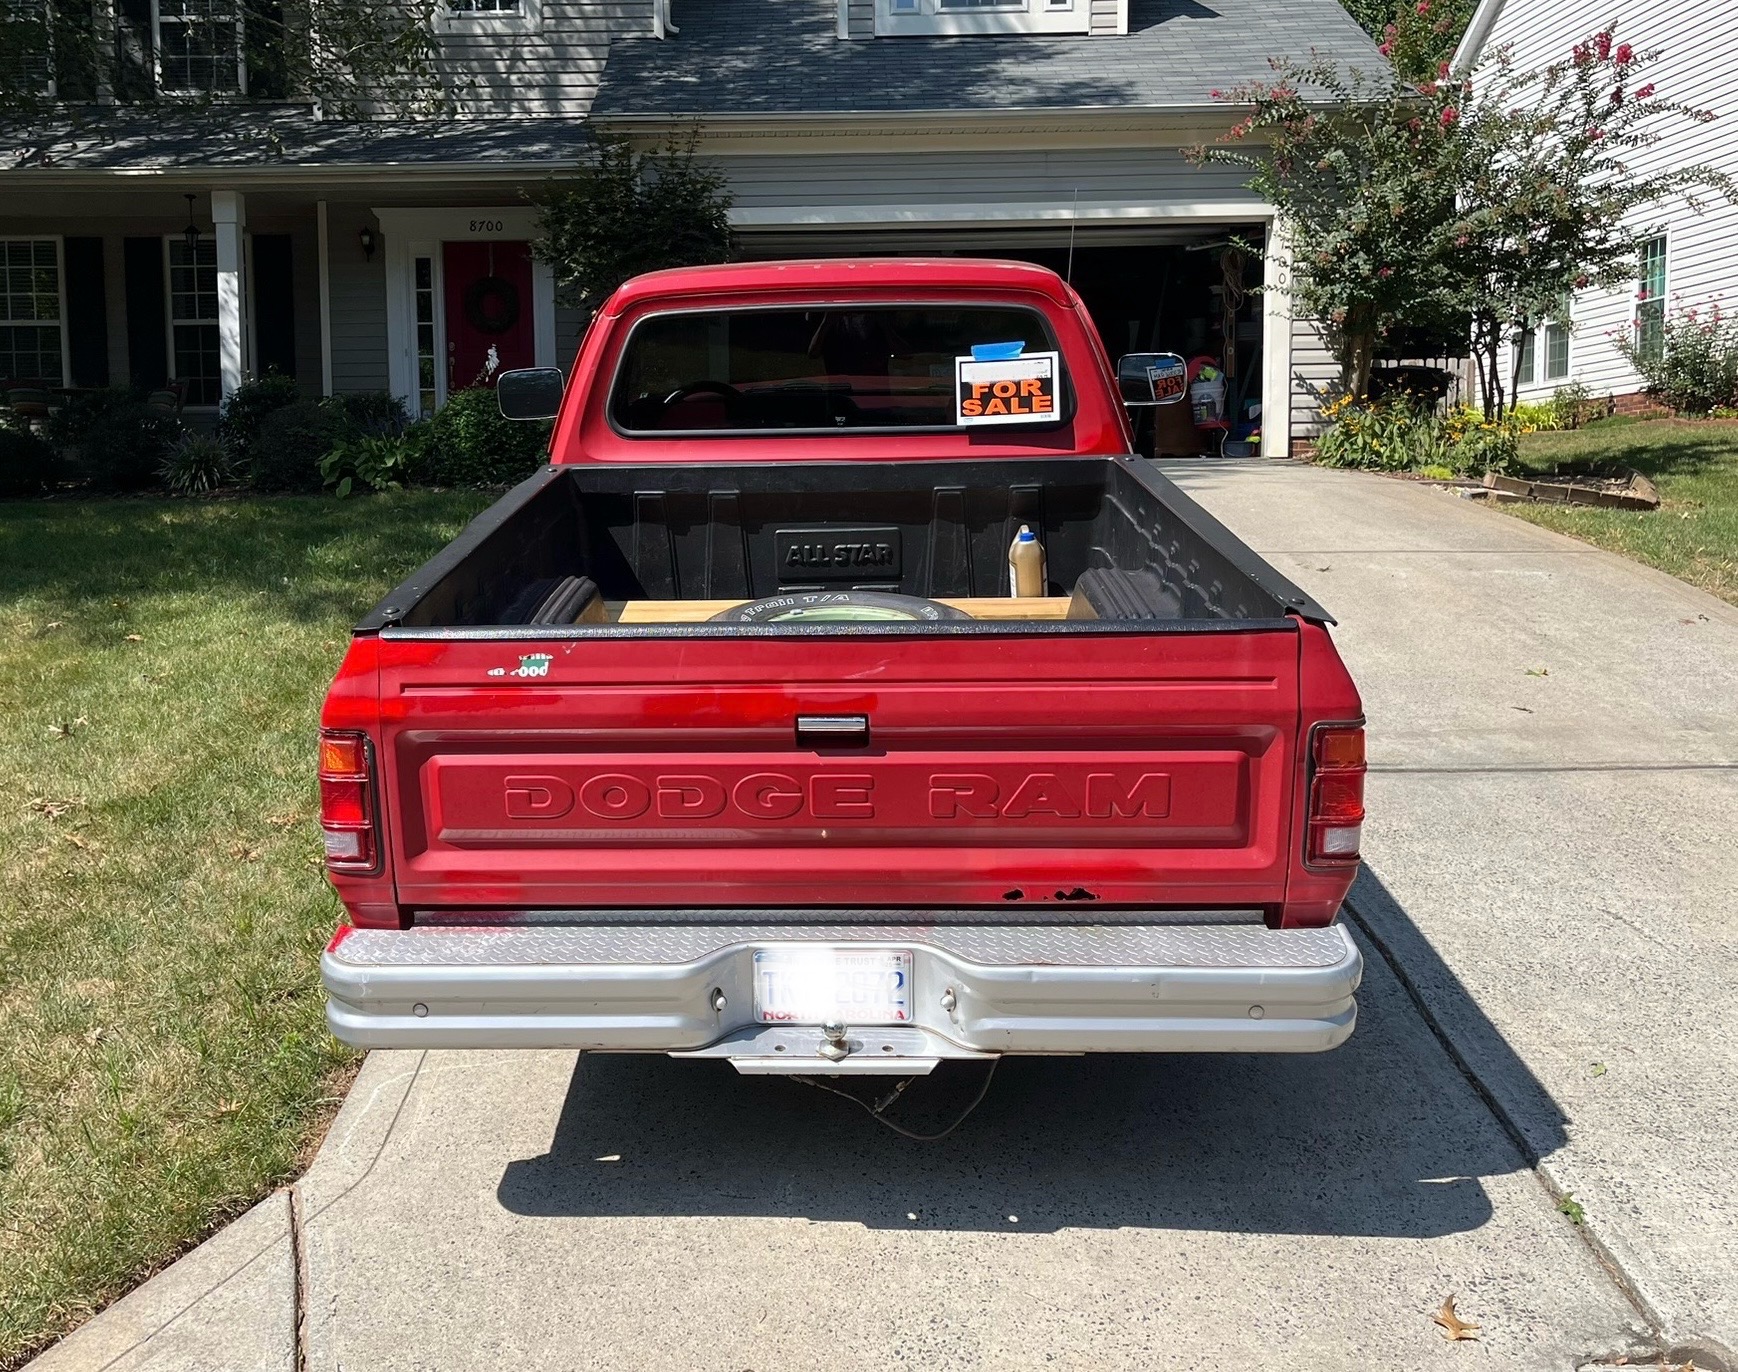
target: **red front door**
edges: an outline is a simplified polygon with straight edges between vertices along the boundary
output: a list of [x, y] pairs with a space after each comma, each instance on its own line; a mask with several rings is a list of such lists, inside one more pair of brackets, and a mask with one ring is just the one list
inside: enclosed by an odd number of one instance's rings
[[476, 385], [491, 385], [500, 370], [535, 366], [530, 243], [523, 241], [469, 241], [444, 243], [444, 267], [448, 394]]

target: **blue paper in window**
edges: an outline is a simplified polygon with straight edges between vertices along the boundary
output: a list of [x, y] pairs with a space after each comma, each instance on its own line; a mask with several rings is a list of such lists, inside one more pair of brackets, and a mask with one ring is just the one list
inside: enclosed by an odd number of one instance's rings
[[1019, 357], [1023, 353], [1024, 345], [1023, 341], [977, 344], [972, 346], [971, 353], [973, 360], [978, 362], [1012, 360]]

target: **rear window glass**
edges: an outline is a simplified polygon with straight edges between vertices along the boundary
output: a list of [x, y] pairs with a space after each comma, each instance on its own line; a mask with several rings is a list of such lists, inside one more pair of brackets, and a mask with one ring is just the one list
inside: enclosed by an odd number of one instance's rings
[[[624, 349], [611, 397], [611, 418], [618, 429], [630, 433], [955, 428], [955, 360], [982, 345], [1018, 343], [1028, 352], [1052, 351], [1057, 346], [1043, 316], [1031, 309], [1001, 306], [904, 305], [883, 307], [822, 307], [653, 314], [635, 326]], [[1068, 417], [1066, 376], [1061, 379], [1058, 419]]]

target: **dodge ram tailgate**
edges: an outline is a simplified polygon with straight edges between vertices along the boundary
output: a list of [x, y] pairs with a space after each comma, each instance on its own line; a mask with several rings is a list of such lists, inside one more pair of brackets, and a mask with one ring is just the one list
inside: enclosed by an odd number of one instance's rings
[[878, 909], [923, 918], [925, 909], [991, 907], [1030, 919], [1160, 908], [1275, 908], [1283, 901], [1297, 790], [1299, 634], [1270, 623], [1262, 628], [1181, 629], [1082, 638], [1042, 634], [773, 637], [483, 640], [383, 633], [377, 649], [384, 829], [399, 906], [410, 912], [613, 910], [613, 918], [681, 919], [684, 908]]

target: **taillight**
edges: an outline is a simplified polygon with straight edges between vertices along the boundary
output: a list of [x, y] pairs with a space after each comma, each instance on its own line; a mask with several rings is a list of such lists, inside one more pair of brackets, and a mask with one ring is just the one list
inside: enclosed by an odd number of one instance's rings
[[1366, 769], [1364, 728], [1360, 725], [1320, 724], [1312, 732], [1310, 781], [1305, 858], [1312, 865], [1350, 865], [1360, 861], [1361, 825], [1365, 815], [1363, 800]]
[[374, 870], [378, 862], [370, 745], [365, 735], [356, 732], [322, 730], [319, 747], [319, 775], [321, 823], [327, 866], [336, 872], [365, 873]]

